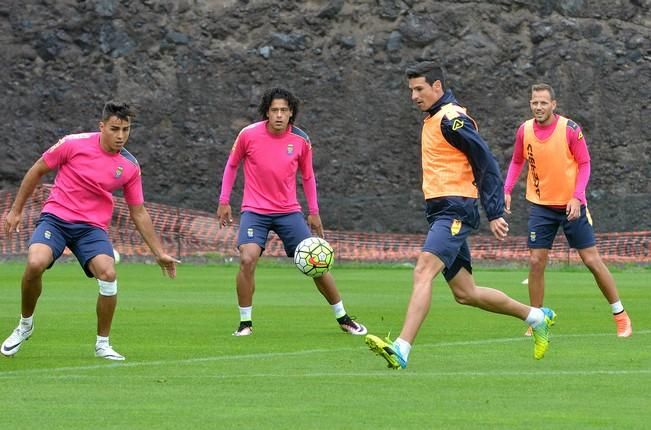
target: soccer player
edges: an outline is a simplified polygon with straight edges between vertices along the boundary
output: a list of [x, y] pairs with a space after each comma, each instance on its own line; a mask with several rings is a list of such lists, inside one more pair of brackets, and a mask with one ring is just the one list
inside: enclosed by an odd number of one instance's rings
[[[544, 294], [544, 272], [557, 230], [561, 225], [570, 246], [576, 249], [584, 263], [592, 273], [598, 286], [610, 305], [616, 325], [617, 337], [629, 337], [632, 333], [632, 324], [620, 300], [613, 276], [602, 260], [597, 248], [590, 214], [587, 207], [586, 189], [590, 174], [590, 159], [585, 138], [579, 125], [570, 119], [554, 113], [557, 104], [553, 88], [546, 84], [534, 84], [531, 89], [530, 107], [534, 117], [521, 124], [516, 133], [514, 150], [504, 187], [506, 213], [511, 213], [511, 193], [525, 162], [528, 162], [529, 169], [526, 188], [526, 198], [530, 203], [528, 246], [530, 250], [530, 269], [528, 279], [530, 302], [531, 306], [542, 306]], [[530, 335], [530, 329], [525, 334]]]
[[164, 274], [174, 278], [178, 261], [165, 253], [156, 234], [150, 217], [144, 206], [140, 168], [136, 160], [124, 147], [128, 140], [134, 115], [130, 105], [109, 100], [104, 106], [98, 132], [67, 135], [46, 151], [26, 173], [10, 210], [4, 222], [5, 232], [19, 231], [25, 203], [45, 174], [58, 169], [53, 186], [31, 237], [25, 270], [22, 279], [21, 319], [18, 326], [2, 344], [0, 351], [5, 356], [14, 356], [26, 340], [32, 336], [34, 329], [33, 315], [42, 289], [42, 275], [62, 254], [66, 246], [75, 255], [87, 276], [96, 278], [99, 285], [99, 295], [97, 301], [97, 332], [95, 356], [111, 360], [125, 360], [124, 356], [115, 351], [109, 342], [109, 333], [117, 302], [117, 285], [113, 248], [107, 233], [113, 210], [113, 190], [122, 189], [134, 224], [154, 255]]
[[[282, 241], [287, 256], [293, 257], [296, 246], [304, 239], [312, 236], [310, 228], [321, 238], [325, 233], [319, 214], [316, 184], [312, 162], [312, 145], [307, 134], [294, 125], [299, 109], [299, 100], [285, 88], [271, 88], [263, 96], [257, 111], [263, 119], [242, 129], [236, 139], [224, 170], [217, 216], [222, 227], [232, 223], [232, 213], [229, 201], [240, 163], [244, 164], [244, 189], [237, 243], [240, 256], [240, 265], [236, 280], [236, 285], [240, 316], [240, 323], [233, 336], [246, 336], [253, 334], [252, 311], [256, 265], [265, 247], [269, 231], [273, 230]], [[315, 285], [331, 306], [340, 328], [345, 332], [354, 335], [365, 335], [368, 329], [347, 314], [332, 274], [328, 272], [314, 279]], [[298, 169], [301, 173], [303, 188], [309, 211], [306, 222], [297, 199], [296, 178]]]
[[485, 142], [478, 132], [476, 123], [457, 102], [452, 92], [446, 88], [442, 69], [433, 61], [423, 61], [408, 67], [406, 72], [412, 100], [426, 115], [421, 133], [422, 153], [423, 186], [429, 230], [414, 270], [412, 292], [403, 326], [398, 338], [394, 341], [369, 334], [365, 340], [371, 350], [386, 360], [390, 368], [406, 367], [411, 349], [418, 332], [429, 311], [431, 300], [433, 279], [442, 272], [457, 302], [492, 312], [513, 316], [534, 327], [534, 358], [542, 359], [549, 346], [549, 330], [557, 316], [551, 309], [530, 307], [511, 298], [499, 290], [476, 286], [472, 275], [471, 256], [467, 241], [469, 234], [479, 226], [478, 197], [488, 217], [491, 231], [497, 240], [503, 240], [508, 234], [508, 225], [503, 216], [504, 205], [500, 172], [497, 163]]

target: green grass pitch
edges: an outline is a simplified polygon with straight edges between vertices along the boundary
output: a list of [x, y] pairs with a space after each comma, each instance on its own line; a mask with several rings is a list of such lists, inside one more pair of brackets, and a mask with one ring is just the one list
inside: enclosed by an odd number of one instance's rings
[[[230, 336], [238, 322], [234, 281], [236, 265], [181, 265], [176, 281], [162, 277], [157, 265], [119, 264], [119, 302], [111, 336], [113, 345], [128, 361], [117, 363], [94, 358], [96, 282], [85, 278], [76, 263], [58, 264], [45, 275], [43, 292], [36, 312], [34, 335], [13, 359], [0, 358], [0, 406], [4, 428], [29, 429], [431, 429], [644, 429], [651, 428], [651, 299], [651, 271], [647, 268], [622, 269], [614, 272], [623, 302], [633, 320], [634, 334], [630, 339], [617, 339], [609, 307], [586, 270], [550, 270], [547, 275], [546, 305], [554, 308], [559, 315], [547, 356], [539, 362], [533, 359], [533, 340], [522, 336], [526, 326], [520, 321], [456, 304], [445, 283], [436, 279], [432, 307], [414, 347], [407, 370], [389, 371], [382, 360], [368, 351], [363, 339], [341, 333], [327, 304], [310, 281], [290, 265], [267, 264], [258, 268], [254, 313], [255, 335], [243, 339]], [[349, 313], [358, 317], [374, 335], [399, 334], [411, 288], [411, 269], [385, 266], [354, 267], [338, 266], [334, 273]], [[4, 339], [16, 325], [19, 312], [19, 286], [22, 263], [0, 264], [0, 336]], [[527, 302], [524, 269], [476, 269], [477, 284], [502, 289], [513, 297]]]

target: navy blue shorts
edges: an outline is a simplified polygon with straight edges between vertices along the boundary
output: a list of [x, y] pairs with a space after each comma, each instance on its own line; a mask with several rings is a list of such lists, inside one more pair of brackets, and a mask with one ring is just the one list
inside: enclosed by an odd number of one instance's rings
[[425, 243], [422, 250], [436, 255], [444, 264], [443, 275], [448, 282], [453, 279], [462, 267], [472, 273], [470, 249], [467, 243], [467, 237], [476, 229], [464, 223], [458, 218], [451, 216], [438, 216], [431, 224]]
[[62, 254], [66, 246], [70, 249], [77, 259], [88, 277], [94, 277], [87, 267], [88, 262], [94, 257], [100, 254], [113, 255], [113, 248], [106, 231], [98, 227], [84, 223], [70, 223], [48, 213], [42, 213], [37, 222], [36, 227], [31, 237], [29, 244], [39, 243], [47, 245], [52, 249], [53, 261], [48, 270]]
[[269, 231], [274, 231], [279, 237], [283, 243], [287, 257], [293, 257], [296, 246], [303, 240], [313, 235], [310, 230], [302, 213], [298, 212], [286, 214], [275, 214], [267, 215], [246, 211], [241, 214], [237, 243], [238, 248], [241, 244], [253, 243], [258, 244], [263, 250], [265, 249]]
[[592, 222], [589, 211], [585, 205], [581, 205], [581, 212], [580, 217], [572, 221], [568, 221], [564, 208], [554, 208], [535, 204], [531, 204], [528, 225], [529, 236], [528, 239], [528, 247], [539, 249], [551, 249], [559, 227], [562, 226], [564, 233], [571, 248], [578, 249], [583, 249], [591, 247], [596, 244]]

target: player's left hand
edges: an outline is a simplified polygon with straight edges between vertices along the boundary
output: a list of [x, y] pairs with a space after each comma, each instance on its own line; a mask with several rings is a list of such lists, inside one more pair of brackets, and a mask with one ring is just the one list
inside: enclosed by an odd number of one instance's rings
[[176, 277], [176, 264], [180, 264], [182, 262], [166, 254], [162, 254], [157, 258], [157, 262], [161, 268], [164, 276], [168, 276], [173, 279]]
[[566, 204], [566, 210], [567, 220], [570, 221], [580, 218], [581, 208], [581, 201], [574, 197]]
[[506, 238], [509, 230], [508, 223], [501, 217], [490, 221], [489, 225], [492, 232], [496, 239], [501, 241]]
[[307, 218], [307, 222], [309, 226], [319, 237], [324, 238], [324, 229], [319, 215], [317, 214], [310, 214]]

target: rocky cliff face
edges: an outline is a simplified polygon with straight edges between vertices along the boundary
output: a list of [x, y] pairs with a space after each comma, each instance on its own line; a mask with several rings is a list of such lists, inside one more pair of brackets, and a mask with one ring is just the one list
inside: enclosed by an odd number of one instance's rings
[[[7, 0], [0, 5], [1, 70], [3, 134], [0, 149], [0, 188], [17, 187], [26, 171], [41, 153], [64, 134], [95, 129], [102, 105], [110, 97], [132, 101], [140, 110], [128, 147], [142, 165], [147, 200], [212, 211], [216, 208], [222, 170], [235, 136], [242, 127], [257, 119], [255, 111], [262, 92], [273, 84], [288, 87], [304, 101], [297, 123], [313, 140], [322, 214], [327, 228], [381, 231], [422, 232], [426, 226], [421, 210], [419, 133], [421, 114], [411, 105], [403, 69], [417, 56], [439, 60], [448, 71], [448, 85], [475, 118], [504, 171], [509, 163], [516, 126], [529, 117], [528, 101], [530, 84], [545, 80], [556, 88], [560, 112], [571, 117], [584, 128], [593, 161], [588, 197], [600, 231], [648, 229], [651, 194], [648, 122], [651, 96], [651, 6], [650, 0], [441, 1], [383, 0], [233, 1]], [[526, 231], [525, 203], [520, 196], [514, 200], [513, 232]], [[239, 205], [242, 182], [239, 178], [232, 204]]]

